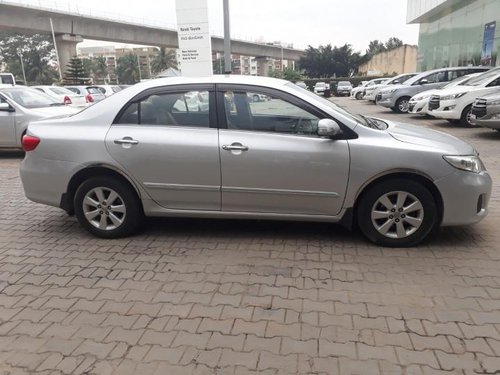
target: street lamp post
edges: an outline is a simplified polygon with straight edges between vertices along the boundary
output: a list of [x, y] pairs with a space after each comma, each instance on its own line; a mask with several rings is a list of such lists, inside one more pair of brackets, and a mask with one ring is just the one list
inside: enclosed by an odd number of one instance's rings
[[229, 4], [229, 0], [223, 0], [223, 5], [224, 27], [224, 69], [226, 74], [231, 74], [232, 72], [231, 50], [230, 29], [230, 17]]
[[21, 50], [18, 50], [17, 53], [20, 58], [21, 65], [22, 69], [23, 78], [25, 86], [27, 83], [25, 71], [22, 52]]

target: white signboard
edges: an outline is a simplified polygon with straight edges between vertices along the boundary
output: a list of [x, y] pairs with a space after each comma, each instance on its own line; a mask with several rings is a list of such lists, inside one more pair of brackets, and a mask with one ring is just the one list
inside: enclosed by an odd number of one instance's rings
[[179, 50], [178, 52], [180, 69], [183, 76], [211, 76], [213, 71], [212, 60], [211, 39], [209, 31], [208, 14], [208, 7], [207, 0], [176, 0], [176, 7]]

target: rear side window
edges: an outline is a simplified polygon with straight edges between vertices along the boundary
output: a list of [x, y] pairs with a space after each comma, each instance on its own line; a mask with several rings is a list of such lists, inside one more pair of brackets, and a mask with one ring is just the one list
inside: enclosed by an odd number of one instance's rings
[[138, 102], [130, 103], [121, 114], [116, 123], [119, 124], [134, 124], [145, 125], [168, 126], [203, 127], [209, 128], [210, 124], [209, 108], [211, 99], [209, 91], [191, 91], [187, 92], [157, 94], [151, 95]]
[[80, 90], [77, 88], [71, 87], [67, 87], [67, 90], [68, 88], [71, 92], [72, 91], [77, 94], [81, 94]]
[[9, 84], [14, 85], [14, 81], [12, 76], [9, 74], [2, 74], [4, 75], [0, 75], [0, 83], [7, 84]]
[[88, 87], [86, 88], [89, 94], [100, 94], [102, 95], [103, 93], [100, 88], [96, 87]]

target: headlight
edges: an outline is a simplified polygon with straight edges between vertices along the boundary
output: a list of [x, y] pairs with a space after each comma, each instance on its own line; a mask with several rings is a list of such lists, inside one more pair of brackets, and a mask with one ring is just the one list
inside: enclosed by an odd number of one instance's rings
[[492, 101], [487, 101], [487, 105], [490, 105], [495, 106], [500, 105], [500, 100], [494, 100]]
[[440, 100], [450, 100], [457, 99], [461, 97], [462, 97], [468, 93], [466, 92], [462, 92], [464, 93], [459, 93], [451, 95], [442, 96], [441, 95]]
[[415, 101], [419, 101], [423, 99], [424, 98], [420, 96], [418, 97], [412, 97], [411, 100]]
[[480, 159], [479, 156], [469, 155], [460, 156], [460, 155], [456, 156], [452, 155], [444, 155], [443, 157], [445, 161], [446, 161], [452, 166], [458, 169], [475, 173], [479, 173], [485, 170], [485, 166]]

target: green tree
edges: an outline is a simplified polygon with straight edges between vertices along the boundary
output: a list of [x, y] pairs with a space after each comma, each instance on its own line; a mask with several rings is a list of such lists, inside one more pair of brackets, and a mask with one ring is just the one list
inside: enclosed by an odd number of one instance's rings
[[118, 80], [120, 84], [134, 84], [139, 82], [138, 60], [136, 55], [130, 53], [117, 59], [117, 74]]
[[316, 48], [309, 46], [299, 61], [300, 68], [303, 69], [308, 77], [317, 78], [329, 78], [335, 76], [344, 77], [349, 76], [356, 72], [359, 66], [362, 61], [361, 56], [358, 52], [354, 52], [352, 47], [349, 43], [339, 47], [333, 47], [329, 44], [327, 45]]
[[108, 75], [108, 69], [106, 59], [104, 56], [98, 56], [93, 58], [92, 71], [95, 82], [100, 83], [105, 83], [105, 81]]
[[82, 85], [86, 84], [90, 81], [88, 72], [85, 68], [84, 63], [82, 59], [75, 56], [70, 59], [63, 77], [63, 83], [67, 85]]
[[403, 41], [400, 39], [396, 37], [392, 37], [388, 39], [389, 40], [385, 43], [385, 47], [387, 51], [389, 51], [400, 47], [403, 46]]
[[284, 79], [293, 82], [299, 81], [303, 79], [302, 74], [298, 71], [291, 68], [285, 68], [283, 71], [279, 70], [274, 70], [270, 71], [269, 76], [271, 77]]
[[23, 76], [21, 63], [19, 54], [21, 54], [25, 70], [27, 83], [32, 84], [53, 84], [58, 78], [58, 73], [54, 66], [55, 64], [55, 53], [51, 39], [49, 36], [38, 34], [21, 34], [17, 32], [0, 32], [0, 60], [6, 64], [7, 71], [11, 72], [15, 76], [17, 81], [23, 81]]
[[165, 47], [161, 47], [159, 53], [152, 59], [151, 64], [151, 70], [153, 74], [157, 74], [169, 68], [177, 68], [177, 61], [176, 54], [175, 50], [169, 49], [168, 51]]
[[384, 43], [379, 41], [380, 40], [372, 40], [374, 41], [370, 41], [368, 48], [366, 51], [365, 55], [372, 56], [381, 52], [384, 52], [386, 49], [386, 47]]

